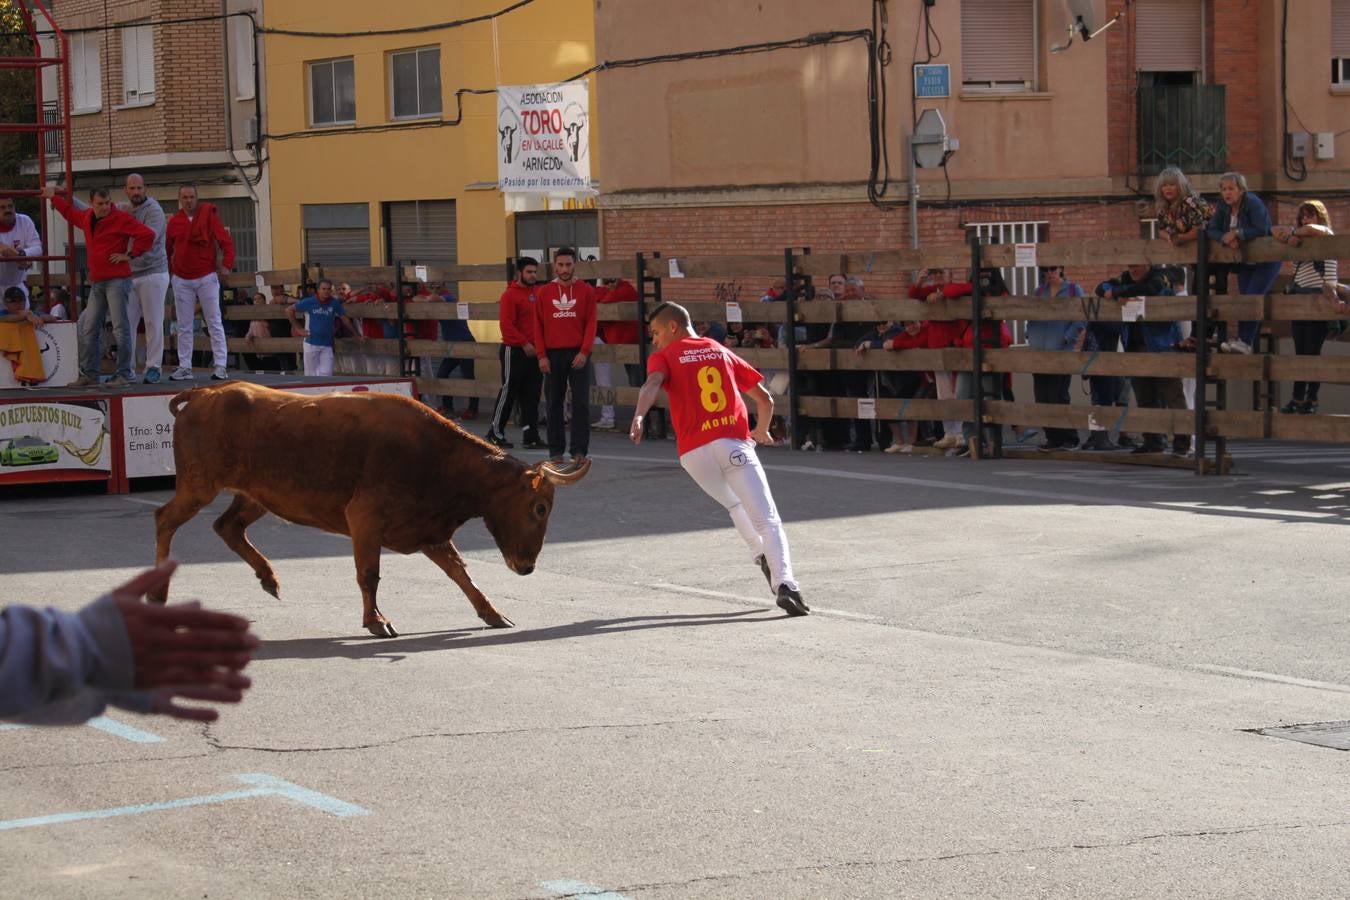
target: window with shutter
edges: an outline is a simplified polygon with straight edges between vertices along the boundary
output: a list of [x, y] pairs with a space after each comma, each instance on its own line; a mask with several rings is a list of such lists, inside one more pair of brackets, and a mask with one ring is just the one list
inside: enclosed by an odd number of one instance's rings
[[384, 214], [388, 247], [388, 264], [399, 262], [435, 265], [453, 265], [457, 263], [456, 209], [454, 200], [426, 200], [405, 202], [392, 202], [384, 204]]
[[1203, 0], [1135, 0], [1136, 52], [1136, 70], [1144, 72], [1197, 72], [1203, 70]]
[[1350, 0], [1332, 0], [1331, 30], [1332, 36], [1332, 80], [1334, 84], [1350, 85]]
[[72, 111], [76, 113], [98, 111], [102, 107], [100, 54], [97, 35], [92, 33], [81, 33], [69, 37], [69, 71]]
[[331, 267], [348, 266], [369, 266], [371, 261], [368, 210], [367, 204], [307, 204], [302, 207], [302, 218], [307, 263]]
[[253, 99], [255, 92], [254, 66], [255, 62], [255, 42], [250, 19], [245, 16], [236, 16], [231, 19], [233, 43], [232, 63], [234, 71], [235, 99], [240, 100]]
[[153, 27], [149, 25], [140, 25], [121, 29], [123, 82], [123, 102], [128, 105], [141, 105], [153, 103], [155, 98], [155, 83]]
[[1031, 0], [962, 0], [961, 7], [963, 88], [970, 89], [1010, 90], [1033, 90], [1037, 88], [1038, 73], [1037, 22], [1036, 3]]

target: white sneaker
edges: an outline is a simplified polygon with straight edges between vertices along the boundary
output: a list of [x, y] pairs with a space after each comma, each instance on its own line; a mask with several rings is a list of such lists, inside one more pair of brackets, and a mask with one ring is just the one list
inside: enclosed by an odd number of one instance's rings
[[812, 441], [808, 439], [800, 445], [800, 450], [808, 452], [813, 451], [817, 448]]
[[1252, 347], [1244, 341], [1237, 339], [1224, 342], [1220, 345], [1220, 352], [1249, 355], [1253, 352]]
[[911, 454], [913, 451], [913, 445], [907, 444], [899, 444], [893, 443], [885, 449], [884, 453], [891, 454]]
[[952, 434], [947, 434], [933, 445], [936, 449], [952, 449], [958, 446], [960, 442], [959, 436]]
[[211, 377], [214, 380], [228, 380], [229, 377], [225, 366], [216, 366]]
[[180, 365], [174, 372], [169, 375], [170, 380], [176, 381], [195, 380], [195, 375], [192, 369]]
[[601, 419], [592, 423], [590, 428], [598, 430], [611, 430], [615, 429], [616, 425], [615, 421], [612, 419]]

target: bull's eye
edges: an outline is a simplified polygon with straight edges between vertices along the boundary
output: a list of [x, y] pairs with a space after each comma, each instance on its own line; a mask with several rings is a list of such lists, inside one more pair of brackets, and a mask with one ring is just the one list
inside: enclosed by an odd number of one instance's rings
[[546, 516], [548, 512], [548, 507], [543, 503], [539, 503], [535, 505], [534, 511], [537, 517], [542, 518]]

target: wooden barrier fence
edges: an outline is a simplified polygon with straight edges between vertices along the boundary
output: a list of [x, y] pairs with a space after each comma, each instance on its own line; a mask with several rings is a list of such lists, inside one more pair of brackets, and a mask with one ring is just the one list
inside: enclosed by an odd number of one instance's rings
[[[835, 371], [935, 371], [1197, 379], [1196, 410], [1058, 405], [1002, 401], [977, 388], [972, 399], [873, 399], [877, 420], [962, 420], [990, 426], [1015, 425], [1087, 429], [1090, 424], [1140, 431], [1197, 435], [1196, 473], [1224, 471], [1224, 443], [1232, 437], [1350, 442], [1350, 416], [1282, 416], [1269, 407], [1243, 411], [1225, 408], [1228, 381], [1263, 383], [1303, 380], [1350, 384], [1350, 358], [1264, 355], [1215, 355], [1201, 339], [1194, 353], [1058, 352], [985, 347], [901, 351], [798, 348], [794, 328], [784, 328], [785, 342], [775, 349], [737, 349], [755, 367], [788, 372], [788, 397], [776, 399], [778, 412], [823, 418], [858, 418], [859, 398], [800, 396], [799, 383], [803, 373]], [[1211, 265], [1350, 257], [1350, 236], [1307, 239], [1298, 247], [1262, 238], [1234, 250], [1200, 241], [1190, 250], [1161, 241], [1129, 240], [1036, 244], [1039, 265], [1122, 267], [1134, 263], [1196, 266], [1196, 295], [1143, 298], [1143, 322], [1194, 321], [1201, 336], [1209, 324], [1245, 320], [1280, 321], [1350, 319], [1332, 300], [1307, 294], [1211, 295], [1205, 273]], [[624, 277], [638, 287], [640, 301], [599, 306], [600, 321], [642, 321], [668, 285], [751, 276], [778, 277], [797, 285], [837, 272], [903, 275], [930, 267], [978, 269], [1013, 265], [1015, 247], [972, 243], [968, 250], [899, 250], [820, 254], [787, 250], [782, 256], [676, 257], [681, 282], [671, 277], [672, 259], [655, 254], [576, 264], [576, 278]], [[1119, 304], [1096, 298], [982, 297], [977, 289], [973, 297], [929, 303], [905, 299], [826, 301], [800, 299], [790, 290], [786, 302], [737, 304], [744, 323], [772, 325], [934, 320], [1123, 322]], [[436, 379], [423, 371], [417, 381], [421, 393], [460, 397], [495, 397], [499, 388], [498, 343], [403, 339], [338, 340], [337, 355], [359, 353], [398, 356], [400, 371], [414, 375], [418, 358], [470, 358], [479, 363], [474, 379]], [[501, 285], [508, 280], [509, 264], [436, 267], [399, 266], [326, 269], [316, 266], [259, 273], [263, 285], [311, 283], [321, 277], [355, 284], [390, 284], [396, 289], [424, 274], [426, 281], [452, 287], [471, 282]], [[459, 319], [458, 303], [398, 302], [351, 305], [350, 316], [396, 321], [401, 335], [407, 322]], [[299, 338], [233, 339], [228, 342], [232, 353], [298, 353]], [[645, 365], [646, 345], [596, 346], [593, 361]], [[284, 306], [227, 306], [227, 318], [247, 320], [285, 317]], [[697, 321], [727, 319], [726, 301], [682, 301]], [[604, 399], [627, 407], [636, 404], [637, 389], [620, 376]], [[987, 447], [978, 428], [972, 455], [1001, 455], [1000, 428], [993, 428]], [[497, 321], [497, 302], [467, 303], [469, 321]], [[255, 286], [256, 275], [231, 275], [226, 286]], [[1205, 443], [1214, 443], [1215, 458], [1206, 460]]]

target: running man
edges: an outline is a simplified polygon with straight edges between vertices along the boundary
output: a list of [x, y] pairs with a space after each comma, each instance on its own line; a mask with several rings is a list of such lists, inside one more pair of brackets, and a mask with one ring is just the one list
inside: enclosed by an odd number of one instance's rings
[[[636, 445], [641, 442], [644, 418], [663, 388], [667, 391], [681, 465], [707, 494], [724, 506], [776, 595], [778, 605], [791, 617], [810, 613], [793, 575], [787, 539], [754, 443], [773, 444], [768, 428], [773, 416], [773, 397], [763, 385], [763, 375], [716, 341], [695, 335], [688, 309], [669, 301], [658, 306], [649, 319], [649, 330], [655, 351], [648, 359], [648, 377], [641, 389], [629, 436]], [[757, 407], [757, 425], [752, 435], [742, 392], [752, 395]]]

